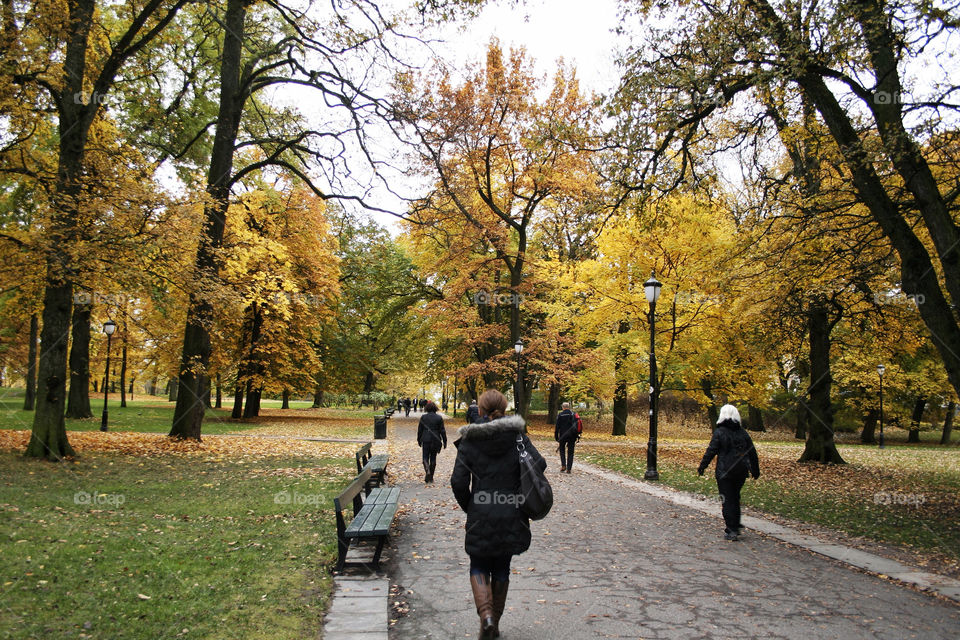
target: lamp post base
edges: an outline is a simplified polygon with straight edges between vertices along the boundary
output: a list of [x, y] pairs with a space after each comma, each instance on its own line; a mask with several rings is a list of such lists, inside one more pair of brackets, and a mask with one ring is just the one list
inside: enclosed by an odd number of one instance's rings
[[104, 432], [108, 431], [108, 425], [107, 427], [108, 419], [108, 414], [106, 410], [103, 411], [101, 423], [100, 431]]
[[659, 480], [659, 475], [657, 470], [648, 468], [643, 476], [647, 480]]

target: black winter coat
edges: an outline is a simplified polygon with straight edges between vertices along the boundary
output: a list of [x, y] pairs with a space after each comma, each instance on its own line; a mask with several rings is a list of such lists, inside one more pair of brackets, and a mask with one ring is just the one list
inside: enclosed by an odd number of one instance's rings
[[468, 424], [472, 424], [480, 422], [479, 409], [477, 405], [470, 405], [467, 410], [466, 419]]
[[465, 549], [469, 555], [485, 557], [521, 554], [529, 548], [531, 539], [528, 517], [519, 509], [520, 485], [520, 468], [516, 441], [518, 433], [522, 435], [524, 447], [539, 469], [546, 470], [546, 462], [525, 434], [525, 422], [520, 416], [507, 416], [485, 423], [465, 425], [459, 429], [459, 439], [454, 442], [458, 451], [451, 482], [454, 495], [461, 508], [467, 513]]
[[555, 429], [555, 440], [560, 442], [564, 441], [575, 440], [578, 438], [576, 419], [573, 411], [566, 409], [558, 413]]
[[439, 451], [447, 446], [447, 437], [443, 419], [437, 412], [428, 412], [421, 417], [418, 425], [417, 444], [432, 451]]
[[725, 420], [717, 425], [698, 470], [701, 474], [716, 455], [717, 461], [715, 474], [717, 479], [734, 479], [745, 478], [749, 472], [756, 479], [760, 474], [758, 456], [750, 435], [744, 430], [738, 422], [731, 420]]

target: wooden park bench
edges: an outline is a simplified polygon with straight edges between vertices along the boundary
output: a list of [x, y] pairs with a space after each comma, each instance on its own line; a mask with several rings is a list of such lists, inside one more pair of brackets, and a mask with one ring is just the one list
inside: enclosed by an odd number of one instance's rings
[[[383, 547], [389, 535], [389, 529], [399, 506], [400, 489], [396, 487], [382, 487], [371, 490], [364, 500], [362, 496], [373, 474], [371, 467], [366, 467], [335, 500], [338, 549], [338, 557], [335, 571], [342, 571], [346, 563], [346, 556], [351, 542], [355, 540], [378, 540], [373, 559], [373, 569], [379, 569], [379, 562]], [[348, 526], [344, 518], [344, 507], [352, 500], [353, 516]]]
[[389, 419], [396, 411], [396, 409], [392, 408], [389, 408], [385, 409], [384, 413], [384, 417], [388, 418]]
[[388, 460], [388, 454], [382, 454], [372, 455], [371, 448], [373, 443], [368, 443], [357, 451], [355, 455], [358, 474], [362, 472], [367, 468], [371, 469], [372, 475], [369, 479], [366, 489], [368, 494], [372, 488], [381, 486], [384, 482]]

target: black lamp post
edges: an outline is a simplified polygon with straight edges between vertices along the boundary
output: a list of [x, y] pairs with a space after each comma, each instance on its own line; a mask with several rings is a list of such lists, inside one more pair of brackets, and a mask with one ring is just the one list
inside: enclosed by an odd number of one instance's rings
[[883, 380], [885, 372], [885, 366], [881, 364], [877, 366], [877, 371], [879, 375], [880, 383], [880, 391], [879, 395], [880, 403], [880, 425], [879, 446], [880, 450], [884, 448], [884, 425], [883, 402]]
[[657, 438], [659, 391], [657, 381], [657, 370], [655, 354], [655, 313], [656, 303], [659, 297], [662, 285], [655, 277], [655, 273], [653, 271], [650, 278], [644, 284], [644, 292], [649, 305], [650, 345], [650, 379], [649, 396], [650, 400], [649, 419], [649, 438], [647, 448], [647, 469], [644, 476], [646, 480], [659, 480], [659, 475], [657, 469]]
[[518, 339], [514, 346], [517, 357], [517, 372], [515, 392], [515, 412], [517, 415], [521, 415], [522, 399], [522, 389], [521, 366], [521, 355], [524, 347], [522, 339]]
[[110, 362], [110, 352], [112, 336], [116, 329], [117, 325], [111, 319], [103, 324], [103, 332], [108, 336], [108, 344], [105, 373], [103, 386], [104, 396], [104, 404], [100, 430], [104, 432], [108, 431], [108, 402], [109, 384]]

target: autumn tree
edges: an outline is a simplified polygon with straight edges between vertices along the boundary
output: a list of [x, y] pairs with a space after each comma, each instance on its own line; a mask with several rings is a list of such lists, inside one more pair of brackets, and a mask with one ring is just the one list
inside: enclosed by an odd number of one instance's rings
[[[684, 2], [668, 6], [646, 3], [635, 6], [647, 48], [635, 49], [625, 59], [626, 73], [612, 108], [621, 116], [619, 131], [641, 170], [623, 179], [627, 189], [668, 188], [697, 178], [703, 168], [697, 157], [706, 146], [718, 151], [738, 145], [756, 150], [752, 157], [762, 163], [773, 126], [763, 94], [780, 87], [788, 92], [788, 103], [806, 103], [841, 155], [838, 168], [900, 259], [902, 292], [925, 299], [919, 310], [943, 360], [954, 390], [960, 389], [960, 329], [950, 303], [960, 298], [960, 259], [957, 226], [951, 213], [957, 193], [955, 180], [939, 180], [930, 163], [931, 151], [920, 142], [950, 126], [942, 115], [956, 110], [949, 98], [957, 87], [946, 72], [929, 84], [908, 82], [904, 75], [925, 62], [956, 26], [949, 13], [923, 2], [885, 3], [879, 0], [860, 0], [846, 4], [797, 3], [775, 4], [762, 0], [726, 0], [718, 2]], [[731, 112], [753, 125], [737, 130], [733, 138], [718, 134], [718, 115]]]
[[527, 403], [544, 345], [537, 340], [537, 322], [520, 301], [538, 296], [529, 257], [531, 235], [553, 200], [592, 189], [596, 179], [587, 149], [593, 139], [595, 120], [589, 97], [581, 92], [574, 70], [560, 66], [544, 99], [536, 95], [544, 83], [533, 74], [525, 53], [517, 49], [506, 56], [495, 41], [488, 45], [485, 66], [472, 70], [460, 85], [447, 74], [434, 89], [411, 74], [400, 77], [397, 88], [397, 113], [418, 156], [421, 174], [434, 185], [429, 194], [412, 205], [407, 228], [416, 240], [420, 271], [431, 278], [443, 271], [444, 292], [434, 305], [433, 317], [464, 337], [475, 356], [475, 365], [462, 371], [464, 377], [482, 377], [489, 387], [512, 377], [513, 345], [522, 337], [526, 343], [524, 361], [531, 363], [530, 374], [515, 381], [515, 395]]

